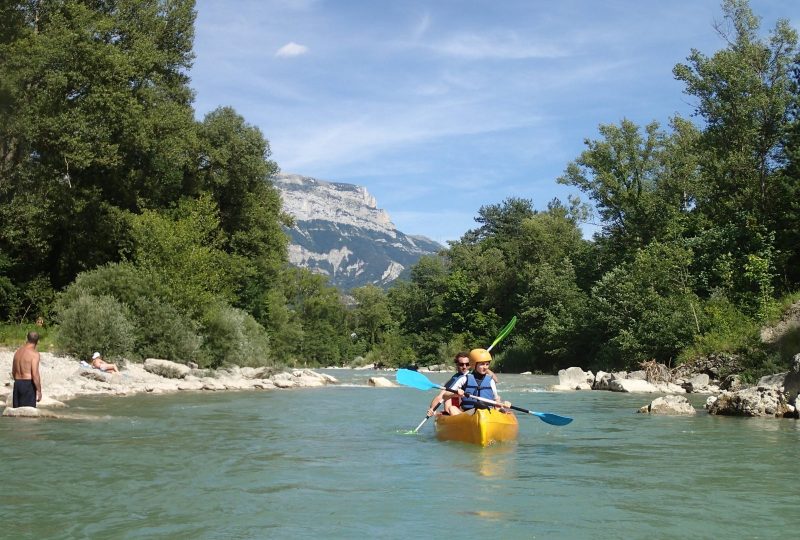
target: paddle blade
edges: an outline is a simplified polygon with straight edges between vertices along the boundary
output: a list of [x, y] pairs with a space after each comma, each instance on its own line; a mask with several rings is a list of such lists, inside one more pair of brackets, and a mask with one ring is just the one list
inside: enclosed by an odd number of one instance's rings
[[505, 337], [512, 331], [517, 321], [517, 317], [513, 316], [511, 320], [501, 331], [497, 337], [491, 345], [486, 350], [491, 351], [495, 345], [496, 345]]
[[559, 426], [563, 426], [568, 424], [574, 420], [569, 417], [562, 416], [551, 413], [532, 412], [530, 413], [538, 417], [543, 421], [549, 424]]
[[439, 385], [434, 384], [423, 375], [413, 370], [399, 369], [396, 375], [396, 379], [399, 384], [412, 387], [417, 389], [426, 391], [435, 388], [439, 388]]

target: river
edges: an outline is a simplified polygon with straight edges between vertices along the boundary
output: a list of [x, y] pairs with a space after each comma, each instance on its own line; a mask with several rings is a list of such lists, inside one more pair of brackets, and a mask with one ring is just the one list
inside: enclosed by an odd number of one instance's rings
[[[656, 396], [596, 392], [546, 393], [555, 377], [501, 374], [500, 394], [520, 407], [574, 417], [573, 424], [554, 428], [531, 415], [521, 415], [518, 442], [486, 448], [436, 441], [430, 421], [415, 435], [408, 434], [421, 420], [433, 394], [409, 388], [367, 388], [365, 382], [374, 372], [339, 370], [329, 372], [344, 383], [336, 387], [260, 392], [189, 393], [77, 399], [63, 413], [70, 419], [0, 419], [1, 536], [8, 538], [436, 538], [442, 536], [492, 537], [497, 539], [564, 538], [789, 538], [799, 531], [798, 488], [800, 425], [796, 420], [713, 417], [702, 411], [703, 396], [691, 396], [700, 413], [695, 417], [649, 417], [635, 412]], [[445, 382], [447, 374], [430, 374], [432, 381]]]

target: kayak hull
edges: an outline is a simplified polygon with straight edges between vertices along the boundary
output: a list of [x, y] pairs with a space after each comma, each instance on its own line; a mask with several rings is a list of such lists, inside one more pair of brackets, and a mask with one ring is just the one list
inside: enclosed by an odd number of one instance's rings
[[495, 409], [478, 409], [473, 413], [464, 413], [453, 416], [446, 415], [438, 416], [435, 423], [437, 439], [447, 441], [457, 441], [486, 446], [496, 442], [516, 441], [518, 434], [518, 422], [516, 416], [512, 413], [505, 413]]

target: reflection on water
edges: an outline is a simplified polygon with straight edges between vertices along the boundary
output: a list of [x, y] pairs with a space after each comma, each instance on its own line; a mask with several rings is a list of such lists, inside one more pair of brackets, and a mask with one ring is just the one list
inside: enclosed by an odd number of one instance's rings
[[484, 477], [497, 477], [510, 478], [515, 475], [515, 471], [517, 444], [516, 442], [506, 442], [504, 443], [494, 444], [481, 450], [477, 455], [478, 467], [479, 474]]

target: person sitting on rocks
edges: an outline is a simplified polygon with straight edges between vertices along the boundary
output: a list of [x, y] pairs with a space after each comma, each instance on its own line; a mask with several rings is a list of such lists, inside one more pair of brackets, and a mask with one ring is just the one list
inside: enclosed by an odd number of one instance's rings
[[102, 371], [109, 373], [119, 373], [119, 370], [116, 365], [111, 363], [105, 362], [99, 352], [94, 352], [92, 356], [91, 366]]

